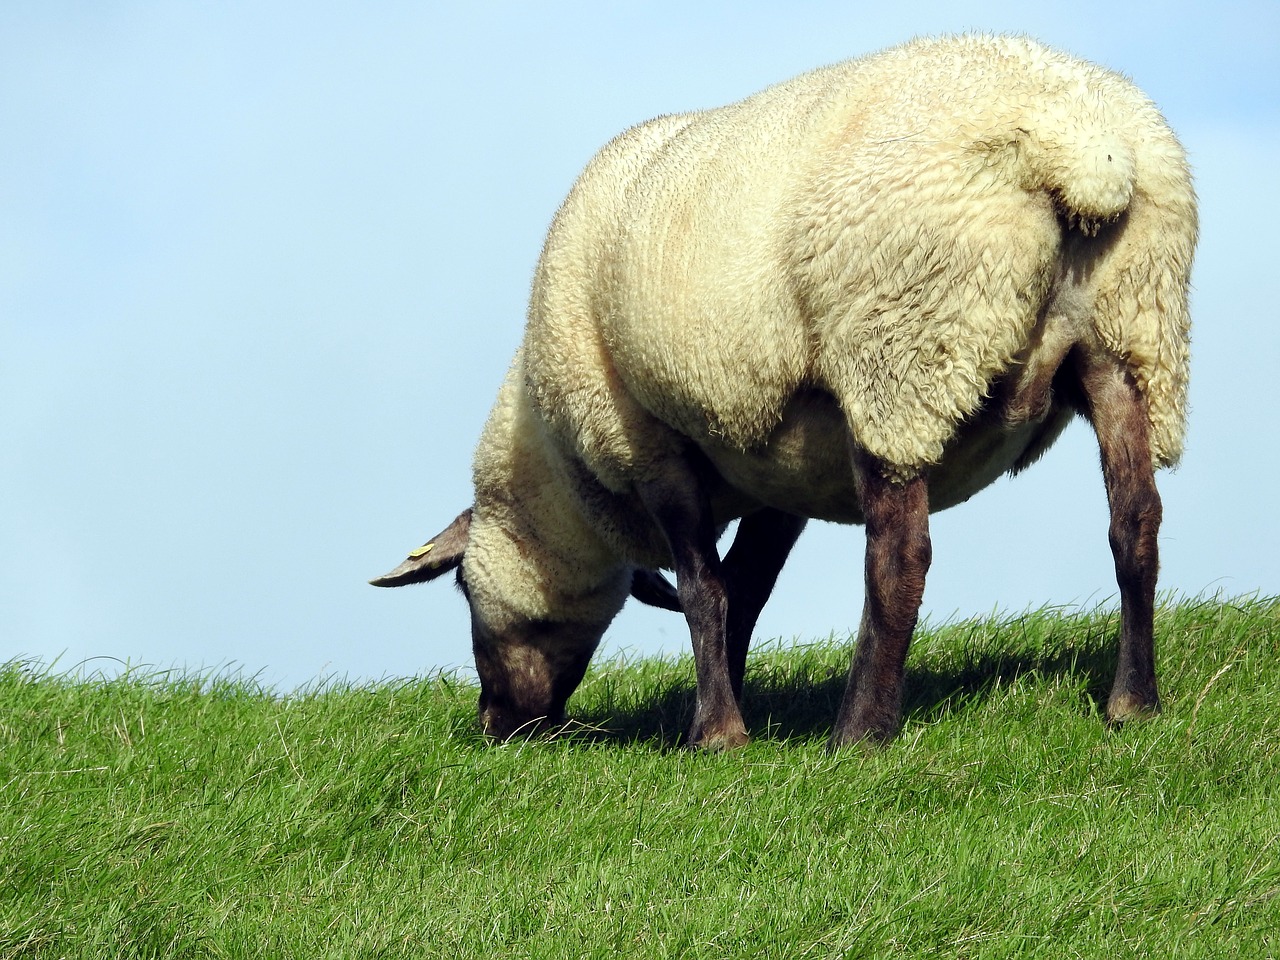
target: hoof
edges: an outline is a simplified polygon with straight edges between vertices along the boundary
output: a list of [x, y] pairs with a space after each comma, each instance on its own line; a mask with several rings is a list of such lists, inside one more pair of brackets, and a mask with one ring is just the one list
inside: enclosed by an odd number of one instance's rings
[[898, 734], [902, 722], [897, 710], [863, 709], [838, 717], [829, 742], [829, 749], [838, 750], [857, 745], [870, 753], [888, 745]]
[[1162, 711], [1158, 697], [1153, 695], [1149, 697], [1135, 693], [1128, 692], [1114, 695], [1109, 699], [1106, 710], [1106, 717], [1109, 725], [1116, 726], [1132, 721], [1150, 719]]
[[737, 749], [746, 746], [750, 739], [744, 728], [739, 727], [731, 729], [718, 731], [691, 731], [686, 745], [693, 750], [709, 752], [718, 752]]

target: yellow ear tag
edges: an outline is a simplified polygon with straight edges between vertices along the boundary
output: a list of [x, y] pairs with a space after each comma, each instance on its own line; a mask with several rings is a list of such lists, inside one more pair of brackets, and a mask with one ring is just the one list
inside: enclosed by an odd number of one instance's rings
[[429, 542], [409, 554], [409, 559], [417, 559], [423, 557], [434, 548], [434, 542]]

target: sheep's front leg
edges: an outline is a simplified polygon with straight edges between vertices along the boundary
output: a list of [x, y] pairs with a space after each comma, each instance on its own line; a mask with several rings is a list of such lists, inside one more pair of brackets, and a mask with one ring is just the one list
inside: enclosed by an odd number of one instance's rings
[[639, 485], [639, 495], [669, 542], [676, 574], [676, 589], [690, 629], [697, 682], [695, 714], [687, 741], [690, 746], [708, 749], [727, 749], [745, 745], [749, 739], [735, 698], [729, 671], [726, 628], [728, 596], [723, 569], [716, 547], [717, 534], [705, 492], [692, 467], [682, 464], [670, 468], [665, 476]]
[[778, 576], [806, 523], [807, 519], [766, 507], [743, 518], [739, 523], [733, 543], [724, 560], [724, 569], [729, 601], [727, 620], [728, 669], [735, 698], [741, 700], [747, 653], [757, 620], [774, 587]]
[[928, 520], [927, 482], [920, 476], [904, 482], [886, 479], [876, 465], [855, 459], [866, 532], [866, 596], [862, 620], [845, 692], [832, 735], [832, 747], [862, 741], [878, 745], [891, 739], [900, 728], [905, 659], [918, 615], [931, 554]]
[[1086, 363], [1082, 378], [1089, 415], [1098, 439], [1110, 511], [1109, 536], [1121, 599], [1121, 623], [1116, 674], [1106, 709], [1108, 721], [1115, 723], [1156, 714], [1160, 709], [1154, 663], [1153, 621], [1158, 564], [1157, 534], [1162, 517], [1162, 504], [1155, 483], [1149, 440], [1147, 406], [1131, 375], [1117, 361], [1105, 360]]

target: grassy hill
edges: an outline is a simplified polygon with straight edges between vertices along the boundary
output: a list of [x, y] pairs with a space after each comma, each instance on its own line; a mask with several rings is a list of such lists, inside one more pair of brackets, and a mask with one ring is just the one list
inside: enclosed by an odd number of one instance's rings
[[692, 709], [692, 667], [687, 660], [600, 663], [570, 704], [575, 728], [555, 740], [487, 747], [475, 731], [473, 687], [449, 676], [356, 688], [330, 685], [284, 699], [232, 678], [135, 675], [105, 682], [61, 678], [18, 661], [0, 667], [0, 957], [780, 957], [1270, 957], [1280, 954], [1280, 600], [1166, 603], [1156, 620], [1165, 715], [1119, 731], [1104, 729], [1099, 706], [1109, 683], [1115, 614], [1045, 612], [924, 629], [912, 647], [904, 733], [886, 752], [828, 754], [824, 743], [844, 681], [850, 641], [765, 646], [749, 661], [746, 717], [754, 742], [733, 755], [691, 755], [676, 746]]

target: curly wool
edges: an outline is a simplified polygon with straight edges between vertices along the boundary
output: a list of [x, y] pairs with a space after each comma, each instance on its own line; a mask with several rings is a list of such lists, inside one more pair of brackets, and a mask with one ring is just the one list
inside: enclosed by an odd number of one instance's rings
[[[688, 443], [748, 452], [766, 446], [798, 391], [813, 388], [834, 397], [857, 444], [902, 477], [937, 464], [961, 423], [978, 409], [995, 381], [1024, 355], [1036, 329], [1055, 309], [1052, 293], [1063, 269], [1078, 269], [1069, 321], [1080, 337], [1124, 359], [1147, 400], [1154, 462], [1175, 464], [1183, 446], [1189, 357], [1188, 278], [1196, 237], [1195, 199], [1183, 151], [1154, 105], [1125, 77], [1016, 37], [967, 36], [926, 39], [805, 74], [728, 107], [649, 121], [616, 138], [588, 165], [554, 221], [536, 274], [521, 362], [529, 399], [550, 434], [608, 488], [620, 492]], [[1085, 265], [1064, 266], [1071, 231], [1101, 241]]]

